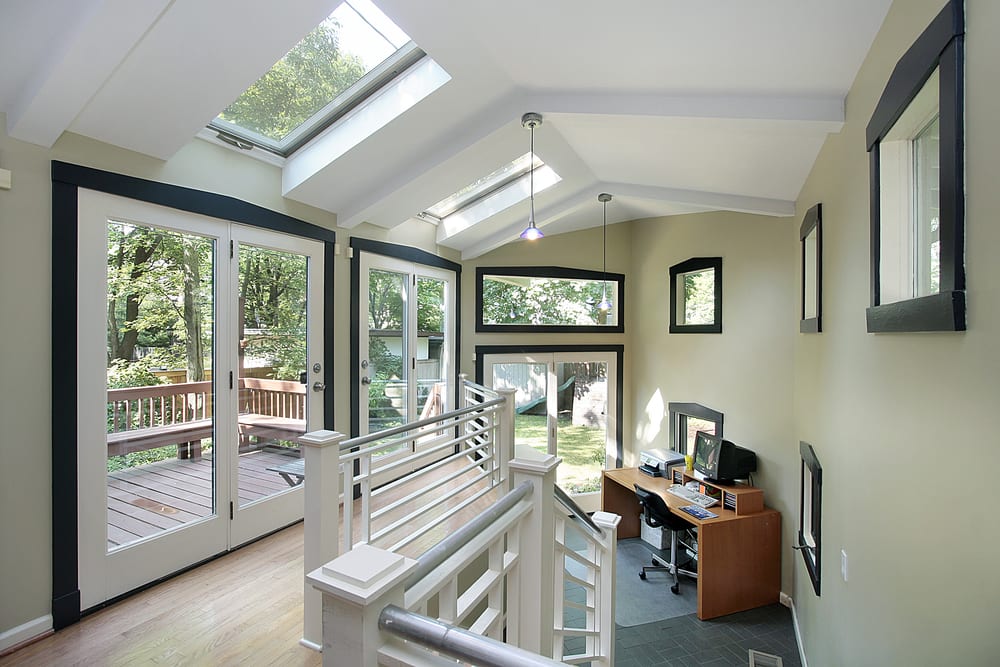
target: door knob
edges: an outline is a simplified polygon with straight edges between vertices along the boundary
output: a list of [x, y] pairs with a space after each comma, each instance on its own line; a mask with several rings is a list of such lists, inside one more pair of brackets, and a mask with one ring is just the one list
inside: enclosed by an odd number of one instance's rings
[[361, 379], [361, 383], [364, 385], [370, 385], [372, 381], [370, 377], [364, 375]]
[[314, 392], [321, 392], [325, 390], [325, 383], [323, 383], [318, 381], [314, 383], [312, 388]]

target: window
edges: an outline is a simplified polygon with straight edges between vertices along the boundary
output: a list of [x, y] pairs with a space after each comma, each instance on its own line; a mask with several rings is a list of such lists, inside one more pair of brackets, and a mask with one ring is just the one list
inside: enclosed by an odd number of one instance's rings
[[800, 441], [801, 470], [800, 477], [800, 503], [799, 526], [796, 549], [800, 551], [816, 595], [820, 595], [820, 571], [821, 517], [822, 483], [822, 469], [811, 445]]
[[[624, 274], [557, 267], [478, 267], [477, 272], [477, 331], [536, 332], [540, 330], [558, 332], [623, 332], [624, 313], [623, 308]], [[611, 310], [603, 311], [598, 307], [606, 293], [612, 304]]]
[[345, 0], [318, 26], [215, 119], [209, 125], [220, 132], [220, 139], [241, 147], [258, 146], [283, 156], [291, 154], [319, 132], [359, 105], [403, 71], [423, 57], [424, 53], [369, 0]]
[[683, 454], [693, 454], [695, 436], [698, 431], [704, 431], [722, 438], [723, 434], [723, 413], [717, 411], [697, 403], [691, 403], [669, 402], [668, 411], [670, 423], [670, 445], [671, 449]]
[[801, 283], [801, 308], [800, 333], [817, 333], [822, 331], [822, 228], [821, 217], [822, 205], [818, 203], [807, 211], [800, 228], [802, 282]]
[[[420, 214], [421, 218], [437, 222], [470, 205], [481, 200], [506, 187], [528, 174], [531, 167], [531, 153], [526, 153], [515, 160], [470, 184], [432, 206]], [[536, 156], [534, 160], [534, 169], [539, 170], [545, 164]]]
[[897, 63], [866, 130], [871, 169], [871, 222], [872, 294], [867, 316], [868, 332], [965, 330], [963, 65], [964, 19], [961, 1], [952, 0]]
[[694, 258], [670, 267], [670, 333], [722, 333], [722, 260], [720, 256], [712, 258]]

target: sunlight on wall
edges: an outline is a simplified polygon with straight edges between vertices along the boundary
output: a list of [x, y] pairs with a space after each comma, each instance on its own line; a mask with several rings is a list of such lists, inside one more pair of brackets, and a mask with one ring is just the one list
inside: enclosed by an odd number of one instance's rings
[[641, 445], [647, 445], [653, 442], [660, 432], [663, 421], [666, 417], [666, 407], [659, 389], [657, 389], [647, 403], [644, 416], [640, 423], [636, 425], [636, 434], [637, 442]]

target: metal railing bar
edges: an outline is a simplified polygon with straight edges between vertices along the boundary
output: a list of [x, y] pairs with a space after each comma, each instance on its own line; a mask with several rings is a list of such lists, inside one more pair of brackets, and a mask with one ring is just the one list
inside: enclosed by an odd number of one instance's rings
[[[480, 462], [476, 461], [467, 464], [458, 470], [434, 481], [423, 487], [372, 513], [372, 520], [380, 518], [384, 515], [409, 502], [415, 500], [444, 485], [472, 470], [480, 466]], [[454, 457], [450, 457], [435, 464], [432, 470], [436, 471], [441, 466], [437, 465], [444, 462], [450, 463]], [[410, 476], [409, 481], [417, 477], [421, 470]], [[377, 497], [379, 489], [372, 492], [373, 498]], [[482, 459], [487, 461], [490, 459]]]
[[510, 645], [457, 628], [431, 618], [404, 610], [394, 605], [388, 605], [379, 615], [379, 627], [384, 631], [454, 658], [485, 667], [551, 667], [562, 664], [553, 660]]
[[[378, 467], [377, 472], [381, 473], [386, 472], [392, 472], [395, 468], [402, 467], [412, 462], [413, 459], [423, 457], [434, 453], [441, 450], [452, 448], [456, 445], [464, 443], [468, 438], [463, 437], [458, 438], [454, 438], [446, 442], [439, 443], [431, 447], [410, 454], [402, 458], [387, 465]], [[402, 483], [421, 473], [430, 466], [425, 466], [411, 475], [407, 475], [396, 482]], [[489, 441], [474, 447], [470, 447], [462, 451], [465, 453], [480, 450], [490, 445]]]
[[[408, 524], [417, 518], [439, 507], [436, 503], [418, 508], [378, 531], [373, 538], [381, 538]], [[488, 477], [486, 474], [481, 474], [464, 483], [456, 489], [454, 496], [478, 484]], [[452, 513], [447, 513], [428, 524], [427, 530], [437, 525], [445, 518], [449, 517]], [[392, 552], [413, 540], [405, 540], [393, 546]], [[481, 491], [480, 496], [492, 490], [493, 486], [489, 486]], [[426, 531], [415, 531], [410, 536], [415, 537], [421, 535]], [[459, 504], [459, 509], [464, 508], [466, 504]]]
[[504, 399], [500, 397], [481, 403], [447, 412], [439, 415], [408, 423], [395, 427], [345, 441], [340, 444], [341, 453], [358, 447], [362, 447], [372, 442], [381, 440], [439, 422], [452, 421], [451, 426], [462, 422], [456, 418], [473, 413], [480, 412], [503, 405]]
[[397, 551], [431, 530], [435, 528], [451, 517], [464, 509], [480, 498], [489, 493], [496, 487], [492, 486], [477, 492], [439, 517], [434, 521], [415, 531], [406, 538], [398, 542], [391, 547], [389, 551]]
[[590, 533], [597, 537], [601, 538], [605, 535], [603, 531], [562, 488], [554, 484], [554, 493], [557, 501], [570, 511], [572, 517], [576, 519], [589, 529]]
[[421, 579], [486, 528], [533, 491], [534, 485], [529, 481], [525, 481], [501, 498], [470, 522], [466, 524], [420, 556], [417, 560], [418, 565], [404, 584], [404, 590]]

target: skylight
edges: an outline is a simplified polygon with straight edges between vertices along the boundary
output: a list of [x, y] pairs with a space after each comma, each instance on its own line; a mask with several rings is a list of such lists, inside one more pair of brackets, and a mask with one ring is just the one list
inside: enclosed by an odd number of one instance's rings
[[[432, 206], [422, 213], [422, 217], [438, 221], [489, 196], [521, 178], [528, 173], [530, 166], [530, 153], [526, 153], [520, 157], [489, 174], [480, 178]], [[536, 155], [534, 161], [534, 166], [536, 170], [545, 165]]]
[[360, 104], [424, 55], [405, 33], [368, 0], [345, 0], [319, 25], [214, 120], [209, 126], [227, 135], [287, 156], [327, 126]]

